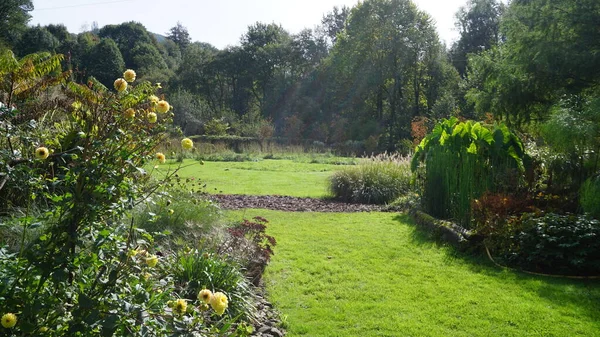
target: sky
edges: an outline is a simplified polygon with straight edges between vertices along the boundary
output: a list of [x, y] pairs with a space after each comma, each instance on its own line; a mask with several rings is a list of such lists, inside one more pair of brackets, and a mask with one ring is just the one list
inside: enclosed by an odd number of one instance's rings
[[[240, 38], [247, 30], [248, 26], [258, 22], [279, 24], [290, 33], [297, 33], [305, 28], [313, 28], [320, 24], [322, 17], [336, 6], [340, 7], [344, 5], [352, 8], [359, 0], [33, 0], [34, 8], [30, 25], [64, 24], [72, 34], [88, 30], [94, 21], [101, 27], [108, 24], [117, 24], [130, 21], [140, 22], [151, 32], [165, 35], [179, 22], [186, 27], [193, 41], [208, 42], [220, 49], [230, 45], [239, 45]], [[460, 7], [465, 5], [468, 0], [413, 0], [420, 9], [430, 14], [436, 23], [440, 37], [448, 46], [459, 36], [454, 27], [454, 15]]]

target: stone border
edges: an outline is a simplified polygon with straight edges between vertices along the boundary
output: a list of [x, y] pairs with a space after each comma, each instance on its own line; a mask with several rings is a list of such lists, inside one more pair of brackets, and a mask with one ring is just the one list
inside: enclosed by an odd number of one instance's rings
[[414, 219], [417, 224], [423, 227], [454, 246], [455, 248], [463, 249], [470, 245], [472, 241], [476, 240], [476, 235], [456, 224], [449, 221], [441, 220], [437, 219], [430, 215], [420, 210], [413, 209], [409, 211], [409, 215]]

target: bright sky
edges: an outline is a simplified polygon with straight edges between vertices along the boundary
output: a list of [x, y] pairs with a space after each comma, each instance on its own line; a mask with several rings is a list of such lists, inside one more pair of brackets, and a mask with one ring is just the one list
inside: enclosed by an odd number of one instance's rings
[[[319, 24], [324, 14], [331, 11], [335, 5], [339, 7], [345, 5], [352, 8], [359, 0], [161, 0], [33, 0], [34, 8], [30, 24], [39, 24], [62, 23], [73, 33], [78, 33], [89, 28], [95, 20], [101, 28], [103, 25], [134, 21], [142, 23], [149, 31], [165, 35], [178, 21], [187, 27], [193, 41], [208, 42], [221, 49], [228, 45], [238, 45], [241, 37], [247, 30], [248, 26], [256, 22], [281, 24], [283, 28], [293, 34], [305, 28], [313, 28]], [[454, 28], [454, 15], [460, 6], [466, 5], [467, 0], [413, 0], [420, 9], [430, 14], [435, 21], [441, 39], [449, 45], [458, 35]]]

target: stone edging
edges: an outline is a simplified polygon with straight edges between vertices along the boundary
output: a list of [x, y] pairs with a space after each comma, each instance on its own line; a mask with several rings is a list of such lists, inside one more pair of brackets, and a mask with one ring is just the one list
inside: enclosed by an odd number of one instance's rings
[[452, 222], [443, 220], [439, 220], [424, 212], [419, 210], [411, 209], [408, 214], [414, 219], [417, 224], [427, 229], [451, 244], [458, 248], [464, 248], [468, 245], [469, 241], [476, 237], [471, 232]]

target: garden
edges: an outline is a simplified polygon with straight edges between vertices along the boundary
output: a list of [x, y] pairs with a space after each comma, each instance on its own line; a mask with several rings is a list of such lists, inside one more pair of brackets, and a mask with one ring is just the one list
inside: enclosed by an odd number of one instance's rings
[[9, 23], [0, 9], [0, 167], [0, 337], [51, 336], [242, 336], [597, 336], [600, 328], [600, 77], [597, 21], [600, 5], [593, 1], [514, 1], [507, 5], [491, 0], [470, 0], [456, 15], [461, 37], [448, 49], [440, 42], [429, 16], [410, 1], [370, 0], [326, 14], [319, 28], [291, 35], [280, 26], [255, 23], [241, 39], [241, 46], [221, 49], [191, 40], [180, 23], [163, 40], [135, 21], [71, 35], [63, 25], [26, 26], [33, 4], [29, 7], [11, 0], [7, 10], [18, 14]]
[[[552, 165], [542, 165], [531, 149], [504, 124], [464, 121], [454, 118], [440, 121], [420, 142], [412, 158], [392, 154], [350, 159], [328, 154], [290, 152], [280, 158], [272, 154], [233, 161], [207, 161], [201, 144], [171, 131], [171, 107], [158, 84], [137, 81], [135, 71], [129, 69], [108, 88], [92, 79], [86, 85], [63, 81], [67, 75], [58, 71], [62, 57], [39, 53], [19, 60], [10, 53], [3, 54], [3, 71], [10, 84], [8, 98], [25, 102], [22, 111], [9, 101], [2, 109], [2, 163], [7, 169], [2, 178], [1, 273], [2, 335], [96, 336], [162, 335], [219, 336], [277, 335], [340, 336], [398, 335], [459, 336], [510, 335], [592, 335], [598, 330], [599, 262], [597, 197], [599, 189], [594, 176], [549, 183]], [[48, 114], [45, 99], [30, 99], [52, 86], [56, 104]], [[595, 156], [587, 156], [583, 164], [598, 162]], [[274, 199], [266, 203], [257, 202], [259, 196]], [[309, 207], [296, 205], [309, 199]], [[579, 180], [579, 191], [571, 188]], [[340, 205], [352, 205], [340, 212]]]

